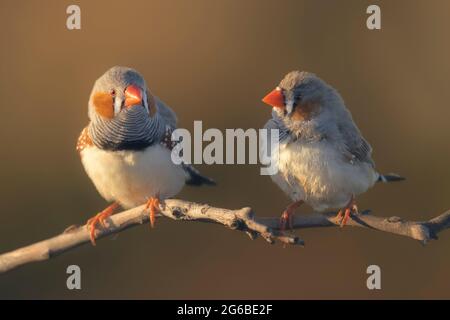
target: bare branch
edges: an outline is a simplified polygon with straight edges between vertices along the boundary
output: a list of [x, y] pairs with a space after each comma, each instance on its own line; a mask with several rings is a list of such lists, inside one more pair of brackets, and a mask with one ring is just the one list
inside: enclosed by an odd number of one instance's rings
[[[260, 236], [270, 243], [277, 241], [287, 244], [304, 245], [303, 241], [296, 236], [279, 230], [279, 218], [258, 218], [254, 216], [251, 208], [245, 208], [233, 210], [211, 207], [205, 204], [199, 204], [180, 200], [170, 199], [162, 202], [160, 215], [176, 220], [209, 222], [219, 224], [231, 229], [245, 232], [253, 239]], [[80, 227], [72, 226], [61, 234], [46, 240], [0, 255], [0, 273], [6, 272], [28, 263], [47, 260], [83, 244], [90, 242], [88, 230], [85, 225]], [[418, 240], [424, 244], [433, 239], [437, 239], [437, 235], [440, 231], [450, 228], [450, 210], [441, 215], [428, 221], [423, 222], [405, 221], [397, 217], [386, 218], [363, 214], [355, 215], [347, 222], [347, 226], [355, 226], [383, 231], [409, 237]], [[128, 228], [149, 222], [148, 213], [144, 210], [144, 206], [140, 206], [117, 214], [106, 220], [107, 227], [98, 231], [97, 238], [102, 238], [108, 235], [118, 233]], [[321, 227], [339, 226], [334, 213], [323, 214], [315, 213], [307, 215], [298, 215], [294, 218], [293, 225], [294, 229]]]
[[[404, 236], [417, 240], [424, 244], [433, 239], [437, 239], [437, 234], [446, 229], [450, 228], [450, 209], [442, 214], [428, 221], [416, 222], [418, 221], [406, 221], [396, 216], [388, 217], [390, 218], [374, 216], [364, 212], [357, 215], [352, 215], [352, 219], [349, 219], [346, 226], [353, 226], [377, 230]], [[340, 221], [336, 220], [336, 212], [332, 212], [323, 214], [317, 213], [305, 215], [296, 215], [293, 222], [293, 228], [298, 229], [320, 227], [325, 227], [340, 226]], [[256, 220], [270, 228], [276, 227], [277, 221], [272, 218], [259, 218]]]

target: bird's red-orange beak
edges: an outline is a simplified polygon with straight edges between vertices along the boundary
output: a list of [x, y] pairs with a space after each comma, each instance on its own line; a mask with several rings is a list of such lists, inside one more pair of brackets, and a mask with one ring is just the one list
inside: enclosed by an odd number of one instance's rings
[[129, 85], [125, 90], [125, 104], [124, 102], [125, 107], [130, 107], [134, 105], [140, 105], [142, 102], [142, 91], [138, 86], [134, 85]]
[[273, 107], [281, 108], [285, 107], [284, 96], [281, 89], [280, 88], [276, 88], [268, 94], [262, 99], [263, 102]]

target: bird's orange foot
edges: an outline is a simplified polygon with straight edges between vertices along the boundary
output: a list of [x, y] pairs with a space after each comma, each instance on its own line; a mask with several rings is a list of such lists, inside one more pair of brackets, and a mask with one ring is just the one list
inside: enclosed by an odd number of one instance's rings
[[115, 210], [119, 205], [116, 201], [101, 212], [96, 215], [88, 220], [86, 224], [88, 229], [90, 233], [90, 238], [92, 245], [96, 246], [95, 236], [95, 232], [97, 229], [98, 224], [105, 228], [106, 226], [104, 222], [106, 218], [107, 218], [113, 214]]
[[354, 198], [353, 195], [351, 199], [345, 208], [340, 209], [336, 217], [336, 221], [340, 221], [340, 225], [341, 227], [345, 226], [351, 216], [352, 212], [354, 214], [358, 214], [358, 209]]
[[298, 201], [289, 205], [282, 214], [280, 218], [280, 224], [279, 222], [280, 229], [281, 231], [285, 231], [287, 229], [287, 225], [291, 230], [293, 227], [292, 220], [296, 209], [302, 205], [304, 201]]
[[160, 210], [159, 207], [160, 203], [159, 196], [155, 196], [157, 197], [152, 197], [149, 199], [148, 200], [145, 209], [148, 210], [149, 210], [149, 214], [150, 222], [151, 227], [154, 227], [156, 219], [156, 213]]

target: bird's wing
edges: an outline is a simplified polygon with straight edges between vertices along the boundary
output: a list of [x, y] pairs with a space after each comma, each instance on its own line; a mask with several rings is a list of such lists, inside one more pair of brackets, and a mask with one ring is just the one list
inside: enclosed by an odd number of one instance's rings
[[263, 165], [270, 165], [271, 158], [273, 154], [272, 153], [272, 130], [278, 130], [278, 139], [277, 143], [281, 143], [285, 141], [288, 141], [291, 134], [290, 130], [286, 127], [282, 121], [274, 111], [272, 113], [272, 118], [268, 120], [264, 126], [267, 132], [261, 136], [259, 152], [260, 152], [260, 160]]
[[[177, 127], [177, 118], [175, 112], [168, 106], [159, 99], [160, 98], [155, 97], [157, 107], [157, 111], [163, 120], [165, 124], [165, 132], [162, 138], [160, 143], [165, 147], [171, 150], [175, 147], [178, 142], [172, 140], [172, 133]], [[204, 184], [209, 185], [215, 185], [216, 183], [211, 179], [207, 177], [202, 175], [195, 167], [190, 164], [182, 163], [182, 166], [186, 174], [187, 179], [185, 184], [190, 185], [199, 186]]]
[[162, 118], [165, 122], [167, 126], [169, 126], [173, 131], [177, 126], [177, 118], [175, 112], [168, 106], [157, 97], [155, 95], [155, 99], [157, 111]]
[[344, 154], [350, 161], [356, 161], [368, 163], [375, 167], [374, 162], [372, 158], [372, 148], [368, 142], [364, 138], [359, 130], [356, 126], [353, 121], [347, 121], [338, 125], [338, 129], [340, 133], [343, 140]]

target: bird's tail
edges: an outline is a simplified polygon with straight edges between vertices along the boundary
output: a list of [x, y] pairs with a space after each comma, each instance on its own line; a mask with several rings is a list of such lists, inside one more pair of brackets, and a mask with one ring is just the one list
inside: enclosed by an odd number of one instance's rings
[[406, 179], [406, 178], [394, 173], [390, 173], [385, 175], [379, 174], [377, 181], [378, 182], [388, 183], [389, 182], [402, 181]]
[[207, 177], [202, 175], [196, 168], [191, 165], [188, 165], [184, 164], [183, 166], [188, 176], [188, 180], [187, 178], [186, 183], [188, 185], [196, 186], [205, 185], [216, 185], [215, 181]]

